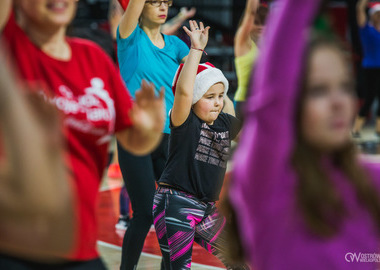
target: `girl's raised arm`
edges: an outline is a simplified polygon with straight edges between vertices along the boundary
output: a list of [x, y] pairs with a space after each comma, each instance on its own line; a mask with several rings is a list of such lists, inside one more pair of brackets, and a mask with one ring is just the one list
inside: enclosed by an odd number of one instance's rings
[[366, 12], [365, 10], [368, 3], [368, 0], [359, 0], [357, 3], [356, 10], [357, 22], [359, 27], [364, 27], [366, 23], [367, 19]]
[[242, 21], [236, 33], [234, 41], [234, 49], [235, 57], [238, 57], [247, 54], [251, 48], [252, 44], [250, 33], [254, 24], [255, 17], [258, 6], [258, 0], [247, 0]]
[[7, 21], [10, 14], [11, 8], [13, 1], [11, 0], [3, 0], [1, 1], [0, 2], [0, 31], [2, 31]]
[[186, 61], [179, 76], [176, 88], [174, 102], [171, 115], [171, 121], [174, 126], [179, 126], [184, 123], [188, 116], [190, 112], [192, 104], [193, 94], [193, 90], [196, 76], [198, 68], [204, 48], [207, 44], [208, 38], [208, 31], [210, 27], [205, 27], [201, 21], [199, 25], [194, 21], [189, 21], [190, 26], [190, 30], [186, 27], [184, 27], [185, 32], [188, 34], [191, 40], [191, 49]]

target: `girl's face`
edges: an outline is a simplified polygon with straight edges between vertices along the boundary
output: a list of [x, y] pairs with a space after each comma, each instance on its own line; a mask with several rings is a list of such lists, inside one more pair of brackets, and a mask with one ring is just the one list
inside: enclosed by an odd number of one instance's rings
[[351, 124], [355, 113], [355, 100], [352, 81], [351, 80], [348, 64], [344, 59], [342, 53], [335, 48], [326, 46], [315, 49], [310, 58], [309, 69], [306, 80], [306, 91], [303, 103], [301, 119], [301, 132], [304, 139], [310, 144], [323, 151], [329, 152], [338, 149], [346, 144], [350, 139]]
[[209, 89], [203, 96], [200, 100], [193, 105], [193, 110], [195, 114], [209, 125], [212, 125], [219, 115], [223, 107], [224, 103], [224, 83], [217, 83], [212, 86]]
[[[143, 22], [143, 24], [156, 24], [161, 25], [165, 23], [167, 18], [169, 5], [168, 7], [168, 5], [169, 1], [165, 0], [166, 1], [162, 1], [158, 0], [159, 1], [146, 1], [144, 8], [142, 12], [141, 18]], [[160, 6], [155, 6], [153, 5], [158, 5], [156, 4], [160, 4]]]
[[76, 4], [77, 0], [15, 0], [16, 7], [19, 15], [21, 15], [21, 20], [27, 25], [35, 25], [46, 28], [47, 27], [64, 27], [68, 26], [71, 22], [75, 14], [76, 10]]
[[258, 9], [255, 12], [255, 17], [254, 22], [251, 29], [250, 34], [251, 38], [255, 43], [259, 42], [262, 36], [265, 29], [265, 25], [268, 12], [268, 10], [265, 6], [261, 5], [260, 5]]
[[257, 43], [261, 38], [263, 34], [265, 27], [258, 19], [255, 19], [254, 25], [252, 26], [251, 35], [251, 39], [255, 42]]

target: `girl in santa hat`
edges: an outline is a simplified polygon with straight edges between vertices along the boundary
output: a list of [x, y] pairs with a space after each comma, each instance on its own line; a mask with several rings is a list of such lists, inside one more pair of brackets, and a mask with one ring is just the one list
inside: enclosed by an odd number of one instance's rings
[[156, 232], [165, 264], [165, 269], [190, 269], [192, 257], [192, 248], [194, 241], [219, 258], [226, 264], [222, 252], [225, 246], [224, 236], [225, 220], [216, 207], [215, 203], [218, 199], [223, 182], [232, 139], [236, 137], [240, 129], [240, 122], [233, 116], [222, 112], [228, 88], [228, 82], [222, 72], [209, 63], [199, 64], [203, 52], [208, 40], [209, 27], [205, 28], [202, 21], [199, 26], [195, 21], [190, 21], [190, 30], [184, 27], [185, 31], [191, 39], [191, 49], [186, 62], [179, 67], [173, 83], [173, 91], [175, 88], [175, 97], [173, 107], [169, 115], [171, 132], [169, 147], [169, 157], [164, 171], [159, 181], [159, 185], [154, 198], [153, 214]]

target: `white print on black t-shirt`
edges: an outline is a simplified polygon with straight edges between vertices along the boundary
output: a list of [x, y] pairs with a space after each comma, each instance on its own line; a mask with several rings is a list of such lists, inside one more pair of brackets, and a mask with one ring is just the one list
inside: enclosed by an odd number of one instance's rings
[[[115, 118], [116, 114], [113, 100], [109, 95], [108, 91], [104, 90], [104, 83], [102, 79], [98, 78], [92, 78], [90, 82], [91, 86], [84, 89], [85, 95], [74, 96], [73, 91], [63, 84], [58, 89], [61, 96], [56, 96], [50, 101], [55, 104], [59, 110], [63, 111], [67, 116], [64, 123], [69, 127], [82, 132], [98, 136], [104, 136], [98, 140], [98, 144], [102, 144], [109, 141], [110, 135], [114, 132]], [[104, 121], [107, 128], [95, 125], [96, 122], [100, 122]]]
[[203, 123], [201, 127], [200, 139], [198, 146], [196, 150], [195, 159], [203, 162], [224, 168], [226, 168], [229, 152], [230, 144], [229, 135], [229, 131], [223, 132], [216, 132], [212, 130], [208, 127], [206, 123]]

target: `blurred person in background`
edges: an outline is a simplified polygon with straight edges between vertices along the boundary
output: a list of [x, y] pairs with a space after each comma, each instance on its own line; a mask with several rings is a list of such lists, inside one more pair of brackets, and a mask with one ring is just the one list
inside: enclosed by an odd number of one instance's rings
[[37, 261], [22, 261], [15, 258], [2, 259], [2, 262], [18, 265], [22, 269], [106, 269], [96, 249], [97, 233], [96, 210], [96, 201], [102, 176], [107, 163], [107, 150], [111, 136], [115, 134], [120, 144], [131, 153], [138, 155], [147, 154], [155, 148], [161, 139], [161, 133], [165, 119], [163, 90], [156, 98], [154, 86], [145, 82], [141, 84], [141, 90], [135, 93], [135, 103], [133, 103], [118, 72], [111, 59], [94, 43], [82, 39], [66, 37], [66, 31], [74, 16], [77, 4], [75, 0], [54, 1], [48, 0], [8, 0], [1, 1], [0, 28], [2, 32], [2, 38], [11, 56], [24, 83], [38, 89], [47, 101], [57, 106], [63, 116], [64, 139], [69, 168], [74, 182], [76, 219], [75, 246], [71, 253], [65, 257], [66, 261], [60, 265]]
[[380, 164], [358, 159], [357, 149], [350, 138], [351, 124], [355, 114], [355, 95], [352, 71], [346, 55], [332, 33], [323, 17], [316, 17], [322, 1], [310, 0], [286, 0], [279, 3], [272, 15], [263, 38], [265, 45], [261, 51], [254, 74], [254, 83], [251, 88], [240, 143], [235, 153], [233, 175], [229, 196], [236, 215], [237, 229], [243, 248], [242, 252], [252, 264], [253, 269], [269, 270], [280, 269], [345, 269], [373, 270], [379, 266], [375, 259], [357, 263], [353, 257], [363, 254], [378, 254], [380, 241]]
[[262, 34], [265, 28], [265, 23], [268, 12], [268, 6], [263, 4], [255, 5], [256, 1], [254, 0], [247, 0], [246, 5], [242, 19], [235, 36], [234, 43], [235, 67], [238, 80], [238, 88], [236, 91], [234, 98], [236, 109], [237, 118], [242, 119], [242, 113], [247, 94], [251, 72], [258, 54]]
[[[174, 35], [183, 24], [186, 20], [194, 16], [196, 12], [196, 8], [187, 9], [186, 7], [182, 7], [177, 15], [168, 21], [163, 24], [160, 30], [164, 35]], [[129, 227], [130, 223], [129, 208], [129, 197], [128, 192], [125, 187], [124, 184], [120, 192], [120, 213], [118, 221], [115, 227], [121, 230], [125, 230]], [[124, 12], [122, 11], [128, 7], [129, 1], [124, 0], [120, 0], [118, 5], [117, 0], [113, 0], [112, 6], [110, 10], [111, 16], [111, 24], [112, 34], [114, 34], [114, 39], [116, 40], [117, 29], [117, 25], [118, 25]], [[114, 167], [112, 163], [110, 168], [112, 175], [116, 175]], [[160, 175], [160, 172], [156, 173]], [[117, 151], [114, 152], [117, 153]]]
[[0, 191], [0, 232], [0, 269], [13, 269], [13, 265], [5, 263], [1, 258], [5, 257], [16, 257], [54, 262], [62, 261], [62, 257], [70, 253], [74, 243], [74, 216], [72, 196], [73, 189], [71, 188], [64, 162], [58, 112], [55, 107], [47, 103], [36, 93], [27, 95], [16, 82], [16, 78], [10, 71], [3, 50], [0, 50], [0, 57], [2, 64], [0, 68]]
[[[365, 88], [364, 93], [364, 102], [359, 111], [359, 113], [355, 120], [353, 131], [353, 137], [357, 138], [360, 137], [360, 132], [368, 116], [375, 98], [380, 103], [380, 3], [375, 3], [370, 6], [368, 19], [366, 14], [366, 10], [369, 0], [359, 0], [357, 4], [357, 20], [359, 28], [360, 38], [362, 43], [363, 53], [362, 67], [363, 69], [363, 84]], [[377, 136], [380, 137], [380, 104], [379, 105], [376, 114], [376, 124], [375, 131]]]

